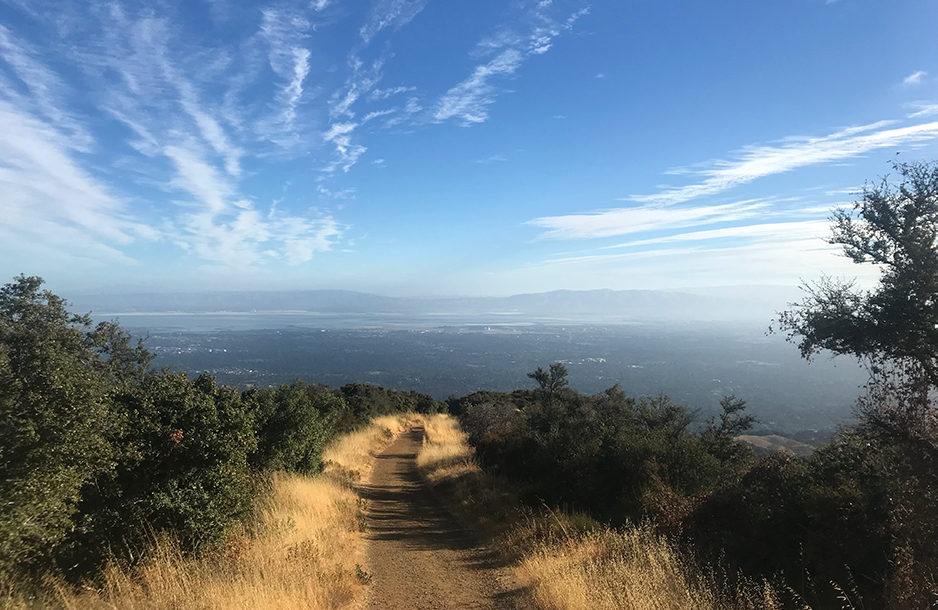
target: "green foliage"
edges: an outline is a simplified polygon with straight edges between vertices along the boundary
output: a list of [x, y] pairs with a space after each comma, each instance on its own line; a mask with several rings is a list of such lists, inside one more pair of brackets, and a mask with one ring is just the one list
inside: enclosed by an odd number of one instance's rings
[[545, 400], [549, 401], [563, 389], [568, 386], [568, 372], [565, 366], [561, 362], [550, 363], [548, 371], [546, 371], [539, 366], [535, 371], [528, 373], [528, 377], [535, 380], [539, 384], [539, 389]]
[[909, 550], [908, 557], [928, 557], [927, 543], [938, 526], [929, 516], [938, 513], [935, 491], [938, 487], [934, 462], [920, 463], [914, 480], [918, 482], [917, 493], [909, 493], [909, 458], [900, 458], [898, 445], [874, 440], [868, 431], [843, 431], [835, 442], [802, 459], [785, 452], [757, 460], [750, 448], [734, 439], [754, 424], [744, 401], [732, 395], [721, 399], [722, 413], [696, 432], [691, 427], [696, 413], [662, 395], [633, 399], [616, 386], [590, 397], [562, 387], [547, 401], [543, 386], [534, 392], [478, 393], [452, 401], [483, 466], [513, 480], [529, 503], [548, 503], [586, 512], [610, 524], [647, 521], [693, 545], [699, 556], [728, 565], [754, 579], [780, 574], [792, 589], [817, 608], [840, 607], [832, 581], [856, 590], [866, 601], [884, 600], [892, 591], [923, 589], [921, 573], [906, 569], [904, 580], [894, 576], [884, 582], [883, 575], [896, 572], [897, 548]]
[[753, 576], [777, 573], [785, 573], [791, 586], [814, 607], [836, 607], [836, 592], [828, 587], [817, 587], [817, 583], [837, 582], [845, 585], [854, 581], [863, 598], [869, 600], [884, 599], [884, 576], [889, 568], [890, 532], [888, 514], [890, 487], [888, 472], [889, 457], [853, 432], [843, 432], [836, 441], [803, 459], [783, 452], [762, 458], [737, 482], [721, 489], [706, 500], [685, 523], [685, 533], [697, 548], [714, 557], [719, 556]]
[[111, 440], [117, 451], [116, 468], [98, 475], [83, 488], [73, 534], [59, 554], [66, 566], [77, 566], [79, 572], [88, 570], [109, 554], [130, 558], [140, 553], [157, 532], [172, 533], [186, 551], [221, 541], [234, 522], [245, 515], [252, 505], [252, 489], [246, 456], [256, 447], [250, 416], [242, 406], [238, 391], [226, 387], [218, 388], [210, 375], [204, 374], [192, 381], [183, 373], [163, 373], [147, 375], [140, 383], [114, 396], [114, 410], [124, 423]]
[[445, 407], [449, 413], [457, 416], [462, 415], [470, 406], [486, 404], [504, 404], [511, 403], [520, 408], [534, 400], [534, 392], [530, 390], [516, 390], [511, 393], [481, 390], [461, 397], [449, 396], [445, 402]]
[[707, 448], [708, 452], [724, 461], [744, 462], [751, 457], [752, 453], [748, 446], [735, 441], [735, 437], [750, 429], [756, 421], [754, 416], [745, 413], [746, 402], [733, 395], [722, 398], [720, 402], [722, 410], [720, 417], [720, 425], [716, 425], [713, 419], [709, 421], [707, 426], [701, 434], [701, 439]]
[[261, 470], [277, 470], [308, 473], [321, 469], [322, 453], [346, 407], [344, 401], [325, 387], [317, 385], [311, 386], [300, 380], [290, 384], [284, 384], [275, 389], [269, 388], [248, 391], [243, 397], [246, 409], [252, 414], [257, 437], [257, 450], [248, 458], [252, 467]]
[[884, 179], [880, 185], [867, 186], [852, 209], [839, 209], [834, 211], [831, 244], [842, 246], [845, 254], [858, 264], [872, 263], [881, 270], [879, 285], [872, 292], [858, 291], [851, 282], [844, 283], [825, 278], [820, 283], [805, 286], [807, 298], [779, 316], [779, 327], [797, 342], [803, 355], [808, 357], [822, 350], [872, 359], [875, 365], [888, 361], [912, 363], [935, 386], [938, 382], [938, 263], [938, 162], [894, 164], [901, 178], [897, 186]]
[[100, 322], [91, 332], [85, 335], [85, 342], [88, 347], [96, 352], [98, 358], [94, 360], [94, 367], [103, 374], [111, 385], [123, 384], [141, 380], [144, 376], [154, 356], [146, 350], [141, 339], [133, 345], [130, 334], [124, 330], [115, 322]]
[[367, 421], [378, 416], [409, 411], [428, 414], [438, 413], [445, 409], [445, 403], [440, 403], [428, 395], [412, 391], [400, 391], [362, 383], [350, 383], [339, 388], [336, 392], [345, 402], [348, 408], [348, 413], [339, 429], [346, 431], [358, 423]]
[[0, 577], [41, 560], [69, 531], [81, 487], [92, 475], [109, 468], [113, 453], [105, 438], [114, 425], [109, 411], [106, 383], [99, 371], [97, 355], [85, 343], [90, 321], [85, 317], [69, 315], [64, 300], [47, 291], [40, 291], [41, 278], [20, 276], [0, 290]]
[[734, 477], [748, 451], [729, 436], [731, 430], [747, 425], [743, 401], [729, 400], [724, 429], [715, 429], [710, 445], [688, 429], [696, 414], [662, 396], [631, 399], [617, 385], [595, 396], [584, 396], [566, 387], [566, 370], [558, 364], [549, 372], [539, 369], [530, 375], [541, 386], [532, 393], [476, 393], [459, 405], [462, 422], [482, 464], [524, 485], [530, 498], [584, 510], [613, 523], [652, 517], [664, 525], [676, 525], [695, 497], [712, 489], [725, 479]]

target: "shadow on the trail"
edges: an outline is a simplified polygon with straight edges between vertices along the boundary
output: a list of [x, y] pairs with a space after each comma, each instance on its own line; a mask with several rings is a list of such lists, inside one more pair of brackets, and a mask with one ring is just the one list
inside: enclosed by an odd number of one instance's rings
[[[360, 496], [368, 501], [366, 537], [373, 540], [397, 540], [421, 550], [435, 550], [448, 549], [473, 551], [466, 554], [465, 566], [470, 569], [483, 570], [502, 568], [507, 565], [497, 553], [485, 548], [470, 531], [460, 526], [453, 516], [446, 510], [419, 476], [415, 463], [416, 454], [411, 452], [397, 452], [378, 455], [376, 469], [383, 469], [385, 475], [391, 474], [391, 483], [384, 485], [369, 484], [358, 487]], [[413, 443], [422, 444], [424, 430], [418, 427], [403, 435]], [[391, 464], [382, 465], [381, 461], [397, 462], [390, 473], [386, 470]]]

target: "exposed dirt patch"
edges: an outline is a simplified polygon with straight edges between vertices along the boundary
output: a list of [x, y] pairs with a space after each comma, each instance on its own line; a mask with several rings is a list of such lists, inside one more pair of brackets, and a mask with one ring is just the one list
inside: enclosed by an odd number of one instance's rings
[[484, 547], [472, 533], [461, 527], [443, 507], [418, 475], [414, 458], [423, 440], [423, 429], [418, 427], [400, 435], [377, 459], [368, 484], [361, 487], [360, 494], [367, 501], [366, 516], [368, 549], [365, 570], [371, 583], [365, 607], [371, 610], [477, 609], [515, 610], [519, 593], [510, 572], [496, 553]]

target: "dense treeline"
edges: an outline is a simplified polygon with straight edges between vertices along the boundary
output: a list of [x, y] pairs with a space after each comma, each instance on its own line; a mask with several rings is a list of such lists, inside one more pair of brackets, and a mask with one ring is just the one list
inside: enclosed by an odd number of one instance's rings
[[436, 412], [441, 405], [429, 396], [353, 383], [337, 389], [301, 382], [245, 391], [217, 386], [212, 376], [150, 370], [152, 356], [115, 323], [105, 322], [93, 327], [88, 317], [69, 314], [65, 300], [41, 288], [41, 278], [20, 276], [0, 290], [0, 583], [54, 571], [74, 579], [93, 575], [105, 559], [138, 559], [157, 536], [169, 533], [189, 553], [221, 542], [234, 524], [248, 515], [258, 495], [266, 492], [267, 473], [275, 470], [308, 473], [319, 471], [326, 442], [375, 416], [403, 411]]

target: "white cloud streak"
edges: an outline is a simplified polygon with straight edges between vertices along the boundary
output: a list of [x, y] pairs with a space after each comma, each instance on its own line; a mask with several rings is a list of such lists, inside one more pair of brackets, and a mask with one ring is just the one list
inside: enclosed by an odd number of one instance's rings
[[346, 173], [367, 150], [364, 146], [352, 142], [352, 134], [359, 124], [348, 122], [350, 123], [336, 123], [330, 126], [329, 130], [323, 134], [323, 140], [334, 144], [337, 158], [328, 164], [324, 171], [329, 174], [340, 168]]
[[921, 118], [938, 115], [938, 103], [917, 103], [913, 105], [916, 109], [913, 113], [909, 114], [907, 118]]
[[396, 29], [402, 27], [411, 21], [422, 11], [426, 4], [426, 0], [378, 0], [371, 12], [369, 19], [360, 29], [360, 36], [365, 44], [369, 44], [379, 32], [389, 27]]
[[286, 107], [283, 114], [285, 123], [291, 127], [296, 119], [297, 107], [302, 97], [303, 91], [303, 83], [309, 73], [310, 68], [309, 63], [310, 53], [307, 49], [299, 48], [293, 48], [294, 62], [294, 70], [293, 77], [284, 92], [286, 99]]
[[874, 280], [878, 272], [870, 267], [858, 267], [845, 257], [839, 255], [839, 250], [812, 236], [785, 238], [776, 239], [757, 239], [742, 243], [696, 242], [677, 247], [669, 244], [658, 248], [619, 253], [557, 258], [522, 268], [524, 277], [555, 277], [561, 273], [569, 273], [579, 282], [591, 283], [595, 286], [623, 285], [632, 287], [641, 286], [656, 288], [737, 284], [798, 284], [801, 278], [816, 276], [819, 269], [828, 274], [858, 277], [862, 283]]
[[396, 87], [381, 89], [374, 89], [369, 95], [369, 100], [376, 101], [387, 99], [393, 96], [403, 93], [411, 92], [416, 90], [416, 87], [412, 86], [400, 86]]
[[607, 237], [650, 231], [681, 228], [708, 223], [732, 222], [754, 217], [768, 205], [758, 199], [728, 204], [696, 207], [692, 208], [664, 208], [648, 205], [629, 208], [613, 209], [591, 213], [537, 218], [526, 223], [546, 230], [540, 237], [547, 239], [587, 239]]
[[163, 68], [168, 80], [175, 85], [180, 95], [179, 102], [187, 114], [193, 119], [205, 141], [214, 149], [216, 153], [223, 157], [226, 171], [233, 176], [241, 175], [240, 160], [244, 153], [242, 149], [232, 145], [226, 133], [219, 123], [202, 108], [199, 102], [197, 93], [191, 83], [176, 72], [168, 61], [164, 59]]
[[902, 84], [906, 86], [913, 86], [921, 84], [924, 77], [927, 76], [927, 72], [923, 71], [916, 71], [903, 79]]
[[4, 192], [2, 230], [8, 237], [0, 248], [7, 260], [21, 260], [15, 251], [7, 250], [16, 242], [33, 242], [58, 251], [60, 255], [89, 259], [104, 263], [133, 264], [133, 260], [109, 243], [125, 245], [137, 239], [156, 239], [157, 232], [132, 218], [123, 202], [95, 177], [82, 169], [73, 155], [69, 135], [60, 133], [55, 127], [5, 101], [0, 101], [0, 164], [0, 183]]
[[513, 74], [523, 62], [524, 56], [518, 49], [506, 49], [490, 62], [476, 67], [471, 76], [448, 91], [437, 103], [433, 116], [436, 121], [444, 121], [456, 117], [465, 125], [483, 122], [488, 119], [488, 106], [494, 102], [494, 88], [489, 81], [492, 76]]
[[495, 55], [493, 59], [475, 67], [470, 76], [447, 91], [436, 103], [432, 115], [433, 121], [440, 122], [455, 119], [464, 126], [485, 122], [489, 118], [488, 109], [494, 102], [498, 92], [493, 82], [497, 77], [507, 77], [513, 75], [528, 57], [545, 53], [550, 49], [555, 38], [571, 28], [579, 18], [588, 13], [587, 9], [579, 10], [560, 23], [548, 14], [551, 2], [537, 2], [527, 18], [535, 23], [524, 35], [503, 27], [494, 35], [485, 38], [477, 45], [474, 55], [479, 56]]
[[228, 209], [228, 202], [234, 193], [234, 189], [218, 172], [214, 167], [204, 160], [201, 154], [191, 144], [187, 146], [171, 145], [164, 147], [163, 152], [174, 164], [176, 168], [176, 175], [170, 182], [171, 186], [188, 192], [205, 206], [211, 214], [218, 214]]
[[509, 159], [503, 154], [500, 153], [481, 159], [475, 161], [476, 164], [490, 164], [498, 162], [505, 162]]
[[268, 48], [267, 56], [268, 64], [279, 81], [276, 96], [278, 110], [275, 116], [259, 123], [263, 136], [270, 141], [286, 149], [295, 148], [302, 140], [297, 123], [305, 89], [305, 85], [311, 70], [311, 53], [305, 46], [312, 25], [308, 19], [300, 13], [268, 8], [263, 10], [260, 34]]
[[852, 158], [877, 149], [921, 143], [938, 137], [938, 122], [901, 127], [886, 128], [892, 125], [893, 121], [882, 121], [873, 124], [848, 128], [823, 137], [789, 137], [780, 145], [749, 146], [741, 150], [734, 159], [718, 162], [715, 168], [693, 172], [706, 178], [701, 182], [649, 195], [631, 196], [629, 200], [656, 205], [673, 205], [704, 196], [714, 195], [760, 178], [822, 163], [827, 163]]
[[16, 97], [21, 105], [32, 105], [68, 137], [68, 145], [77, 150], [88, 153], [93, 143], [92, 137], [76, 118], [65, 110], [66, 86], [59, 77], [36, 58], [37, 52], [24, 42], [19, 40], [5, 27], [0, 24], [0, 56], [9, 66], [29, 91], [29, 98], [17, 95], [14, 83], [5, 82], [0, 76], [0, 88], [7, 99]]
[[828, 221], [822, 220], [800, 221], [756, 224], [689, 232], [655, 238], [636, 240], [604, 247], [603, 249], [635, 248], [653, 245], [715, 240], [733, 239], [738, 240], [766, 240], [774, 242], [813, 239], [819, 239], [828, 235], [830, 231], [830, 225]]

